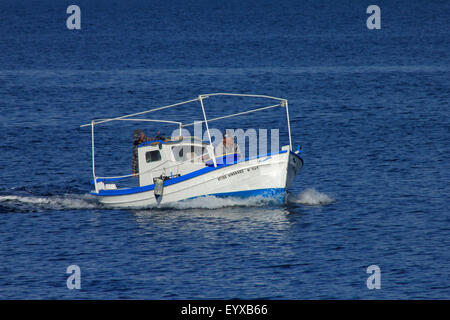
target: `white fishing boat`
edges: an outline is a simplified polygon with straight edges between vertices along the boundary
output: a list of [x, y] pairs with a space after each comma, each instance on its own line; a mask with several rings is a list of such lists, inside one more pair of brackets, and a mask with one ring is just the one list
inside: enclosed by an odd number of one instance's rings
[[[114, 118], [92, 120], [90, 124], [81, 125], [91, 127], [93, 189], [91, 193], [103, 204], [116, 207], [143, 207], [175, 202], [206, 196], [225, 197], [262, 197], [283, 203], [286, 199], [286, 191], [303, 165], [300, 148], [294, 151], [292, 147], [291, 132], [289, 118], [288, 101], [285, 99], [261, 95], [234, 94], [228, 93], [201, 94], [195, 99]], [[110, 121], [144, 121], [175, 124], [180, 131], [180, 136], [143, 142], [138, 147], [138, 174], [131, 174], [109, 177], [96, 175], [96, 168], [94, 146], [94, 127]], [[208, 123], [236, 116], [240, 116], [272, 108], [282, 108], [285, 112], [289, 142], [278, 150], [247, 157], [236, 153], [221, 155], [215, 153]], [[145, 114], [170, 108], [174, 108], [198, 102], [202, 112], [202, 126], [204, 124], [210, 141], [204, 141], [196, 137], [182, 135], [182, 128], [192, 124], [184, 124], [180, 121], [157, 119], [148, 119], [136, 118]], [[207, 120], [204, 100], [214, 96], [235, 96], [267, 99], [276, 102], [271, 105]], [[120, 187], [121, 180], [138, 175], [137, 186]]]

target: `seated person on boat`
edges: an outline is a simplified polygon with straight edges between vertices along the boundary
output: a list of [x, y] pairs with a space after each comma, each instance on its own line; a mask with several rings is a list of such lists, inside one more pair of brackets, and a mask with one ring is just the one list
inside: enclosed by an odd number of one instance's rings
[[138, 158], [138, 148], [141, 143], [155, 140], [155, 138], [151, 137], [147, 137], [143, 131], [139, 129], [133, 131], [133, 142], [132, 163], [132, 174], [136, 177], [137, 177], [139, 173]]
[[240, 157], [240, 150], [239, 145], [234, 142], [234, 138], [228, 134], [223, 135], [223, 141], [216, 146], [214, 151], [216, 158], [217, 163], [220, 164], [225, 163], [229, 161], [235, 161], [239, 159]]

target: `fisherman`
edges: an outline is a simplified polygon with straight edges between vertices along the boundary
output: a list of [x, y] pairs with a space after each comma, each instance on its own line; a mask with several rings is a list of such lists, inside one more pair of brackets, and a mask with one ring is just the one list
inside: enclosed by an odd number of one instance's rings
[[138, 129], [133, 131], [133, 143], [132, 164], [132, 173], [134, 177], [138, 177], [139, 172], [138, 159], [138, 147], [141, 143], [154, 140], [154, 138], [150, 137], [146, 137], [146, 136], [142, 130]]
[[235, 154], [236, 155], [238, 160], [240, 157], [240, 149], [238, 145], [239, 144], [234, 143], [234, 138], [230, 135], [226, 133], [225, 133], [223, 137], [223, 139], [222, 143], [219, 143], [215, 148], [215, 152], [214, 152], [216, 157]]

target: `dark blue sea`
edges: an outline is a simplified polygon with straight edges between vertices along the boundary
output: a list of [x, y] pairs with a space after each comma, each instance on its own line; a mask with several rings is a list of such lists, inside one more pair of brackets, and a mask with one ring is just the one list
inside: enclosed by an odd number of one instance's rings
[[[47, 1], [0, 0], [0, 299], [450, 299], [450, 130], [449, 109], [450, 87], [450, 2], [433, 0], [395, 1], [268, 1], [264, 0], [102, 1]], [[187, 100], [211, 92], [255, 93], [289, 99], [293, 145], [302, 144], [304, 166], [291, 187], [288, 204], [280, 205], [255, 199], [200, 199], [162, 208], [107, 209], [90, 196], [92, 174], [90, 128], [79, 128], [93, 119], [113, 117]], [[97, 171], [100, 176], [130, 174], [132, 133], [138, 127], [151, 134], [160, 129], [159, 125], [126, 122], [100, 126], [96, 130]], [[241, 124], [230, 119], [219, 128], [280, 128], [280, 144], [286, 144], [286, 125], [268, 111], [242, 118]], [[164, 119], [201, 119], [199, 106], [192, 108], [169, 109], [157, 115]], [[209, 117], [219, 116], [261, 105], [207, 105]], [[81, 8], [81, 30], [68, 30], [66, 8], [73, 3]], [[381, 29], [368, 30], [366, 8], [373, 3], [381, 8]], [[81, 289], [68, 290], [66, 268], [76, 264], [81, 269]], [[381, 289], [367, 289], [367, 267], [375, 264], [380, 268]]]

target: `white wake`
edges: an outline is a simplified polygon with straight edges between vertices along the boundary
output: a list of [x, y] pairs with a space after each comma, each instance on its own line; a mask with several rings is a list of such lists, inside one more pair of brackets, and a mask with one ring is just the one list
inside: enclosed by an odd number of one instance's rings
[[63, 195], [53, 196], [35, 196], [5, 195], [0, 195], [0, 205], [6, 208], [17, 209], [23, 209], [27, 211], [35, 209], [44, 210], [57, 210], [80, 209], [93, 209], [99, 207], [96, 201], [90, 195], [68, 194]]
[[[5, 211], [22, 212], [49, 210], [75, 210], [98, 209], [107, 209], [92, 196], [88, 194], [66, 194], [62, 195], [47, 196], [19, 195], [0, 195], [0, 211], [5, 210]], [[193, 209], [216, 209], [230, 207], [260, 207], [276, 205], [280, 206], [278, 199], [259, 196], [245, 198], [233, 197], [225, 197], [205, 196], [178, 202], [149, 206], [142, 208], [122, 208], [125, 209], [172, 209], [176, 210]], [[299, 194], [289, 194], [287, 200], [288, 204], [298, 204], [316, 206], [327, 205], [336, 201], [335, 199], [312, 188], [308, 188]]]
[[288, 203], [295, 204], [309, 205], [312, 206], [327, 205], [332, 203], [336, 201], [335, 199], [325, 194], [318, 191], [313, 188], [309, 188], [297, 195], [289, 194], [288, 199]]
[[[95, 209], [107, 209], [109, 208], [101, 204], [92, 196], [88, 194], [64, 194], [66, 195], [43, 196], [36, 196], [28, 195], [24, 196], [16, 195], [0, 195], [0, 212], [2, 207], [8, 211], [21, 212], [49, 210], [72, 210]], [[117, 208], [111, 205], [110, 209], [172, 209], [176, 210], [191, 209], [216, 209], [228, 207], [260, 207], [278, 203], [275, 198], [268, 198], [260, 196], [245, 198], [232, 197], [224, 198], [212, 196], [205, 196], [178, 202], [141, 207]]]

